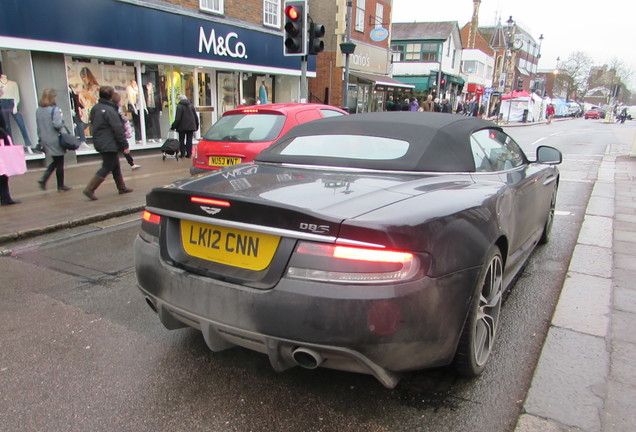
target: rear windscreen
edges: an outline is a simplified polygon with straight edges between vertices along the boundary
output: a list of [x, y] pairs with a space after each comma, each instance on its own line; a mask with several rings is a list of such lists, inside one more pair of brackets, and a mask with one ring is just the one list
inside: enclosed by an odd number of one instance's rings
[[285, 116], [274, 114], [237, 114], [224, 116], [211, 127], [205, 134], [203, 139], [210, 141], [225, 142], [256, 142], [271, 141], [277, 138], [281, 131], [285, 122]]

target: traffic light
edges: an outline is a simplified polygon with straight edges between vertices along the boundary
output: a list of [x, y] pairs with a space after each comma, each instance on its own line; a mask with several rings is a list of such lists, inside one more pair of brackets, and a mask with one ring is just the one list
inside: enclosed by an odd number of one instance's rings
[[284, 29], [284, 56], [303, 56], [307, 54], [307, 26], [306, 28], [307, 15], [306, 0], [297, 0], [293, 1], [289, 0], [284, 3], [285, 24]]
[[523, 85], [524, 85], [522, 77], [517, 79], [517, 83], [516, 90], [519, 91], [523, 91]]
[[325, 29], [324, 25], [312, 22], [310, 24], [308, 53], [311, 55], [316, 55], [324, 50], [324, 42], [321, 38], [325, 35]]
[[441, 89], [445, 89], [446, 81], [445, 77], [443, 74], [442, 77], [440, 81], [440, 87]]

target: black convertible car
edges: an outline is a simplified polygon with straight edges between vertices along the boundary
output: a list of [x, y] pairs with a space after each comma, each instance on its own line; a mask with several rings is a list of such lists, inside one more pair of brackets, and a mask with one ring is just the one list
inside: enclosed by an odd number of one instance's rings
[[184, 179], [149, 192], [139, 237], [135, 240], [135, 264], [138, 284], [147, 301], [168, 330], [188, 326], [201, 330], [210, 350], [219, 351], [237, 345], [264, 353], [278, 372], [297, 365], [307, 368], [323, 367], [371, 374], [389, 389], [398, 383], [401, 372], [452, 364], [466, 377], [482, 373], [494, 345], [503, 295], [538, 243], [548, 242], [555, 208], [561, 153], [552, 147], [538, 147], [535, 160], [529, 160], [516, 143], [496, 125], [477, 118], [435, 113], [397, 112], [364, 114], [324, 119], [299, 125], [261, 153], [253, 163], [231, 166], [210, 174]]

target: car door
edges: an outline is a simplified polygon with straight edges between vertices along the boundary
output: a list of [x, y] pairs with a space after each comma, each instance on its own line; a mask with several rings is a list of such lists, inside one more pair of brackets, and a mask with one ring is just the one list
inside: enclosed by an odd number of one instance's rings
[[547, 213], [546, 193], [544, 184], [548, 178], [541, 166], [529, 163], [524, 153], [515, 141], [504, 132], [496, 129], [486, 129], [474, 133], [471, 138], [471, 143], [475, 159], [477, 172], [496, 174], [505, 185], [505, 194], [501, 208], [505, 224], [508, 230], [510, 250], [511, 255], [525, 250], [533, 245], [534, 234], [543, 227]]

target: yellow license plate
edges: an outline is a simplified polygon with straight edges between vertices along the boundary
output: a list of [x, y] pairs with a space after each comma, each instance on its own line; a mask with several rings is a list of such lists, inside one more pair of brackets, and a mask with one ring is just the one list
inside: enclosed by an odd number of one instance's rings
[[216, 226], [185, 220], [181, 220], [181, 228], [182, 246], [186, 253], [192, 256], [206, 260], [241, 268], [259, 271], [265, 269], [270, 263], [275, 253], [281, 237], [272, 235], [230, 228]]
[[241, 163], [241, 158], [237, 157], [212, 156], [210, 156], [209, 159], [209, 165], [212, 166], [228, 166], [237, 164]]

